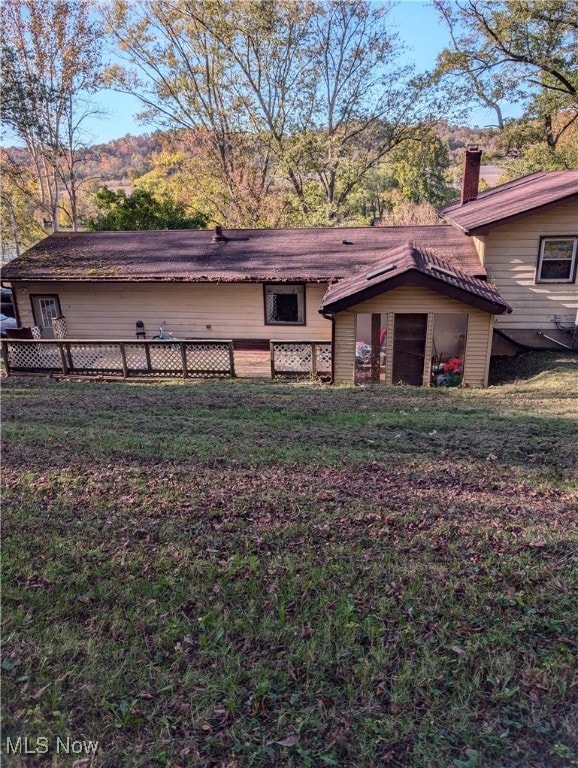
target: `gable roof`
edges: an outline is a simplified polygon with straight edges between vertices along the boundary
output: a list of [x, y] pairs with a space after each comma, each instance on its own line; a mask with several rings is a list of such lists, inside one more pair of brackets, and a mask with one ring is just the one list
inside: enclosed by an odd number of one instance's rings
[[509, 182], [480, 193], [476, 199], [463, 204], [458, 201], [441, 208], [439, 214], [446, 221], [458, 227], [466, 234], [473, 234], [515, 218], [537, 211], [550, 205], [572, 199], [578, 200], [578, 170], [539, 172]]
[[49, 236], [3, 268], [2, 279], [12, 281], [135, 282], [330, 282], [350, 275], [353, 270], [369, 265], [390, 249], [409, 239], [469, 274], [483, 277], [486, 273], [479, 260], [472, 242], [452, 225], [431, 225], [427, 226], [336, 228], [260, 230], [224, 230], [225, 242], [212, 242], [212, 232], [205, 230], [57, 233]]
[[493, 314], [502, 314], [512, 309], [501, 297], [495, 288], [487, 282], [474, 277], [460, 270], [453, 265], [440, 259], [426, 250], [415, 247], [412, 243], [407, 242], [387, 252], [384, 257], [362, 270], [336, 284], [329, 287], [322, 301], [320, 312], [331, 313], [340, 311], [393, 289], [409, 283], [417, 284]]

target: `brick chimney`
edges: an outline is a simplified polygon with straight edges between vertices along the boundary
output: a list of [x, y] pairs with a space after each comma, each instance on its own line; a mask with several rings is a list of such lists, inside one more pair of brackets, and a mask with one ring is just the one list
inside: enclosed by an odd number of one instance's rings
[[461, 203], [464, 204], [477, 198], [479, 183], [482, 151], [475, 146], [471, 146], [466, 149], [464, 160], [461, 196]]

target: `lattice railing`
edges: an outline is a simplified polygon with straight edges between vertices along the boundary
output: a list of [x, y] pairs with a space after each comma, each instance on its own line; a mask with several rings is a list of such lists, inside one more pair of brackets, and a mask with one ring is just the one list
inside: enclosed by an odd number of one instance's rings
[[147, 376], [212, 378], [217, 377], [235, 377], [232, 341], [179, 340], [169, 341], [113, 341], [35, 340], [2, 340], [2, 356], [6, 372], [44, 372], [80, 375], [119, 375], [125, 378]]
[[271, 355], [271, 372], [272, 378], [283, 376], [330, 378], [331, 374], [332, 349], [330, 342], [314, 341], [271, 341], [270, 345]]

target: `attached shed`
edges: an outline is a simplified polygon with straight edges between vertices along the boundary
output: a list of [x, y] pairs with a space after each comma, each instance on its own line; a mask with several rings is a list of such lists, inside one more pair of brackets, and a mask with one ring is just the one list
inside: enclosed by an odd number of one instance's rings
[[333, 317], [334, 383], [371, 382], [389, 384], [395, 383], [482, 386], [487, 386], [494, 316], [509, 311], [509, 306], [491, 285], [460, 270], [425, 250], [407, 243], [386, 253], [385, 257], [329, 288], [322, 302], [321, 313]]

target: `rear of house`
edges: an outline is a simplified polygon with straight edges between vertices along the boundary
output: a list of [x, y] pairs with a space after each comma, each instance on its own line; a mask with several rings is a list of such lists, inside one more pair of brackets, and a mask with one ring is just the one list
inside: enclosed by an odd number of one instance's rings
[[[236, 348], [267, 348], [272, 340], [331, 342], [337, 327], [341, 332], [346, 316], [328, 312], [322, 301], [332, 287], [377, 263], [398, 246], [408, 236], [439, 261], [439, 268], [451, 273], [454, 268], [481, 282], [485, 274], [472, 244], [452, 226], [286, 230], [218, 231], [90, 233], [60, 233], [51, 236], [10, 265], [4, 274], [15, 290], [20, 326], [33, 328], [43, 338], [66, 336], [69, 340], [154, 338], [161, 322], [179, 339], [232, 340]], [[429, 317], [424, 333], [433, 339], [433, 313], [463, 316], [454, 328], [446, 323], [446, 334], [457, 337], [445, 353], [440, 347], [439, 360], [470, 356], [469, 365], [459, 373], [459, 381], [483, 386], [492, 313], [481, 311], [487, 338], [479, 361], [475, 362], [476, 310], [461, 300], [468, 297], [458, 285], [451, 296], [437, 294], [432, 280], [425, 291], [417, 284], [412, 292], [387, 293], [382, 314], [393, 314], [389, 321], [390, 339], [398, 338], [397, 350], [409, 341], [402, 330], [416, 313]], [[336, 357], [337, 381], [362, 381], [354, 344], [347, 364]], [[417, 383], [414, 367], [386, 369], [385, 358], [379, 380]], [[421, 369], [418, 383], [430, 382], [430, 368], [424, 361], [434, 348], [431, 341], [418, 352]], [[376, 313], [363, 307], [359, 315]], [[335, 349], [343, 349], [340, 336]]]
[[480, 151], [466, 152], [461, 199], [439, 211], [446, 224], [430, 226], [274, 230], [156, 231], [88, 233], [54, 233], [4, 268], [2, 278], [14, 291], [16, 316], [23, 333], [49, 339], [149, 340], [157, 336], [161, 322], [179, 339], [233, 342], [235, 349], [267, 349], [272, 341], [332, 342], [332, 379], [339, 383], [399, 383], [433, 385], [487, 386], [490, 355], [525, 346], [572, 346], [578, 300], [576, 281], [578, 253], [578, 171], [536, 174], [478, 194]]

